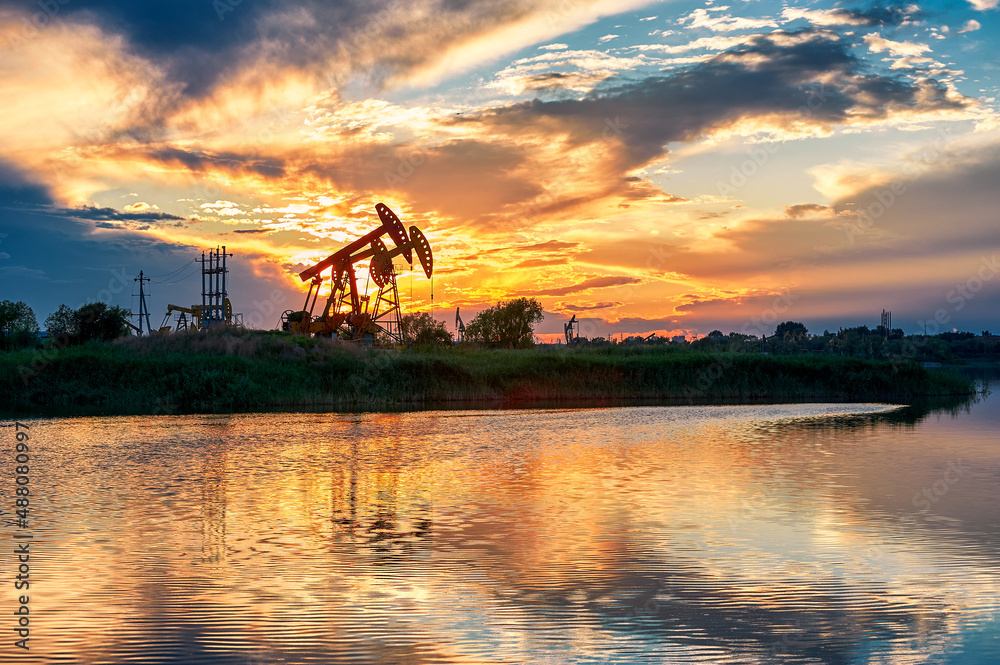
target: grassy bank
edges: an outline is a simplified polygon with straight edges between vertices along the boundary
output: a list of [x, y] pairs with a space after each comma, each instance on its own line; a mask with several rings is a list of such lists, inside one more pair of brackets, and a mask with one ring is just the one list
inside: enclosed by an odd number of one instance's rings
[[0, 354], [0, 401], [14, 411], [46, 405], [69, 410], [86, 406], [105, 412], [130, 413], [243, 411], [316, 406], [337, 409], [436, 402], [525, 401], [584, 399], [680, 398], [695, 401], [717, 399], [907, 400], [919, 396], [972, 393], [973, 385], [953, 372], [927, 370], [914, 363], [865, 360], [832, 356], [770, 356], [754, 354], [700, 353], [678, 347], [607, 347], [591, 349], [531, 350], [446, 349], [393, 351], [368, 350], [329, 341], [258, 331], [236, 331], [123, 340], [116, 343]]

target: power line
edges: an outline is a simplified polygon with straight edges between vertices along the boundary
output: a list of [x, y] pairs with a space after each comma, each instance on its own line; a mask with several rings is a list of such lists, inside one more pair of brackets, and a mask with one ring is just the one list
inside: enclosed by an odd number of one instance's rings
[[153, 280], [170, 279], [184, 270], [189, 266], [195, 263], [197, 259], [193, 259], [187, 263], [183, 265], [178, 269], [172, 272], [164, 274], [165, 275], [152, 276], [148, 279]]
[[150, 283], [159, 284], [175, 284], [188, 279], [199, 272], [196, 268], [186, 275], [187, 276], [180, 277], [171, 281], [155, 281]]

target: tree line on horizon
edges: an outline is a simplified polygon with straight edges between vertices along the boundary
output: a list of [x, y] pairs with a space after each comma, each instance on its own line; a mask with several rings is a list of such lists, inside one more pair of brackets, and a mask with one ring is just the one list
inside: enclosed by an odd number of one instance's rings
[[[870, 328], [866, 325], [839, 329], [835, 334], [826, 329], [822, 335], [811, 335], [803, 322], [785, 321], [777, 325], [774, 334], [762, 338], [747, 334], [714, 330], [704, 337], [679, 343], [657, 335], [628, 337], [616, 342], [603, 337], [576, 337], [573, 346], [588, 347], [615, 346], [683, 346], [695, 351], [714, 352], [793, 354], [827, 353], [837, 355], [872, 358], [901, 356], [944, 362], [965, 358], [996, 356], [998, 344], [990, 342], [990, 331], [983, 331], [982, 339], [970, 332], [946, 332], [931, 336], [905, 335], [902, 329]], [[534, 347], [534, 327], [543, 320], [542, 305], [534, 298], [523, 297], [501, 301], [479, 313], [465, 328], [465, 342], [470, 345], [509, 349]], [[74, 309], [64, 304], [46, 318], [45, 327], [51, 340], [61, 347], [92, 341], [110, 341], [129, 334], [131, 312], [122, 307], [95, 301]], [[40, 330], [34, 312], [25, 302], [4, 300], [0, 304], [0, 348], [6, 351], [41, 345]], [[443, 322], [425, 312], [402, 315], [399, 331], [406, 345], [419, 347], [450, 346], [456, 341]]]
[[[520, 298], [501, 302], [477, 315], [466, 328], [465, 337], [468, 342], [496, 348], [525, 348], [533, 346], [533, 329], [543, 318], [541, 305], [535, 298]], [[60, 346], [84, 343], [90, 341], [110, 341], [129, 334], [131, 312], [124, 308], [97, 302], [86, 304], [75, 310], [64, 304], [46, 318], [45, 327], [50, 338], [57, 339]], [[24, 301], [0, 301], [0, 346], [6, 351], [40, 345], [40, 331], [34, 311]], [[400, 331], [407, 345], [427, 346], [451, 345], [455, 338], [446, 328], [444, 323], [423, 312], [401, 316]]]
[[[61, 346], [96, 340], [109, 341], [128, 334], [130, 329], [128, 322], [131, 312], [119, 306], [110, 306], [102, 302], [86, 303], [75, 310], [64, 304], [46, 318], [44, 325], [50, 339], [58, 339]], [[0, 347], [7, 351], [39, 345], [40, 330], [33, 310], [23, 301], [2, 300], [0, 304]]]

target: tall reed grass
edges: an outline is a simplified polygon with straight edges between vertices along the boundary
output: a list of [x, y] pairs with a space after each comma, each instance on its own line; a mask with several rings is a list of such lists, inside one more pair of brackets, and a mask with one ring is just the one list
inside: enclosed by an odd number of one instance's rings
[[920, 396], [973, 393], [973, 384], [954, 373], [928, 371], [917, 364], [826, 356], [770, 356], [755, 354], [697, 353], [681, 347], [623, 347], [504, 350], [449, 348], [433, 350], [377, 350], [332, 340], [253, 330], [222, 330], [125, 339], [108, 345], [95, 343], [44, 353], [25, 351], [0, 354], [0, 400], [13, 411], [45, 405], [69, 410], [86, 406], [103, 412], [131, 413], [247, 411], [302, 407], [339, 409], [383, 407], [430, 402], [527, 401], [583, 399], [680, 398], [694, 402], [721, 399], [906, 400]]

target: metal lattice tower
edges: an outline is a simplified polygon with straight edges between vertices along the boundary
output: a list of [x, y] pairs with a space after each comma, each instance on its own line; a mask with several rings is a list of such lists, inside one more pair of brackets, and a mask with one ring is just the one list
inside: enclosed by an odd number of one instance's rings
[[218, 325], [226, 325], [228, 317], [226, 309], [227, 293], [227, 275], [226, 258], [234, 255], [226, 252], [226, 247], [222, 245], [221, 249], [209, 250], [207, 258], [204, 251], [199, 261], [202, 265], [202, 310], [201, 325], [202, 329]]

